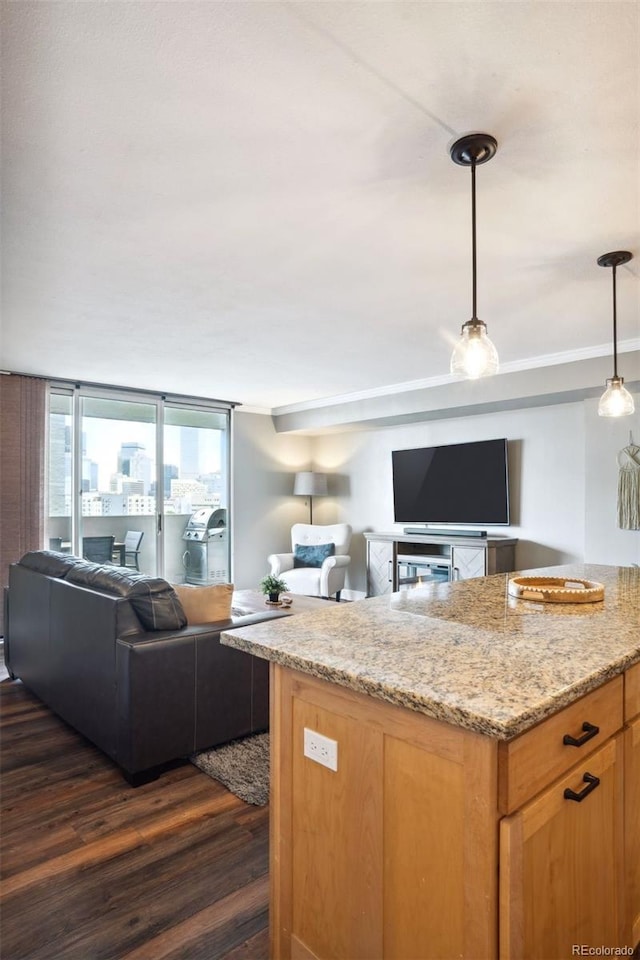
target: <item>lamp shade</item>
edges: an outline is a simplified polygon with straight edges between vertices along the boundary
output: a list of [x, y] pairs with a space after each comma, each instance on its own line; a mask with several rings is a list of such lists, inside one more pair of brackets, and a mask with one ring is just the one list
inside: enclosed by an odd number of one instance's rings
[[304, 471], [295, 473], [294, 490], [294, 495], [309, 496], [326, 496], [328, 492], [327, 487], [327, 478], [326, 474], [309, 471]]
[[633, 414], [635, 410], [634, 400], [632, 396], [624, 386], [624, 382], [622, 377], [613, 377], [606, 380], [606, 389], [600, 399], [598, 409], [598, 415], [605, 417], [614, 417], [625, 416]]
[[482, 321], [470, 322], [463, 324], [461, 338], [456, 344], [451, 358], [450, 371], [452, 375], [473, 379], [496, 374], [499, 366], [498, 354], [494, 345], [488, 336], [486, 330], [486, 326]]

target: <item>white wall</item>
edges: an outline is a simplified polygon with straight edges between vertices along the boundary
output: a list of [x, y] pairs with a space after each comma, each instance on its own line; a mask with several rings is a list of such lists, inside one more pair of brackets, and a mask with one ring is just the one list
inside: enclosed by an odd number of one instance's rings
[[[584, 486], [581, 475], [584, 458], [584, 421], [582, 403], [392, 427], [359, 434], [327, 435], [314, 440], [314, 459], [319, 468], [334, 469], [349, 477], [350, 489], [348, 501], [340, 505], [354, 529], [353, 562], [348, 588], [359, 591], [365, 590], [365, 544], [362, 532], [368, 530], [401, 530], [403, 526], [394, 524], [391, 467], [391, 450], [396, 449], [505, 437], [509, 440], [511, 507], [511, 527], [486, 528], [496, 534], [517, 537], [516, 563], [519, 568], [547, 565], [581, 560], [584, 552]], [[469, 495], [473, 497], [473, 477], [469, 477]]]
[[[310, 466], [329, 473], [329, 497], [314, 500], [314, 520], [321, 523], [344, 521], [353, 525], [352, 561], [346, 588], [361, 596], [366, 588], [364, 531], [402, 529], [393, 523], [391, 451], [395, 449], [505, 437], [509, 440], [512, 522], [509, 528], [493, 528], [492, 533], [517, 537], [516, 566], [521, 569], [578, 561], [627, 565], [640, 559], [640, 533], [616, 529], [617, 452], [628, 440], [630, 428], [640, 437], [639, 419], [618, 421], [597, 417], [597, 399], [550, 406], [310, 437], [274, 433], [270, 417], [236, 413], [236, 579], [239, 586], [255, 586], [266, 568], [266, 554], [288, 548], [291, 523], [308, 518], [307, 509], [291, 495], [293, 471]], [[473, 478], [468, 478], [472, 496]]]
[[[233, 526], [232, 565], [234, 583], [237, 589], [250, 588], [257, 589], [260, 581], [269, 571], [267, 556], [274, 552], [286, 552], [291, 549], [290, 530], [293, 523], [308, 520], [308, 510], [304, 498], [292, 496], [294, 472], [311, 468], [311, 437], [291, 434], [277, 434], [270, 416], [235, 411], [233, 415], [233, 458], [232, 491]], [[316, 502], [314, 502], [314, 521], [316, 518]]]
[[619, 565], [640, 563], [640, 531], [620, 530], [617, 526], [617, 497], [618, 471], [617, 455], [621, 449], [629, 444], [631, 434], [636, 445], [640, 446], [640, 397], [635, 396], [636, 414], [632, 417], [618, 418], [602, 418], [597, 415], [598, 400], [585, 401], [585, 415], [589, 428], [586, 433], [585, 462], [586, 495], [585, 500], [585, 561]]

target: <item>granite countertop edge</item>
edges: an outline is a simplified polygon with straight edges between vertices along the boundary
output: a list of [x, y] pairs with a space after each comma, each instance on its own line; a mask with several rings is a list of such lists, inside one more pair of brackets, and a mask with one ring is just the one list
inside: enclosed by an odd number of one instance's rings
[[527, 571], [523, 574], [560, 577], [565, 581], [598, 581], [605, 586], [604, 599], [597, 603], [539, 603], [512, 597], [509, 588], [509, 573], [423, 587], [346, 604], [329, 603], [324, 609], [222, 632], [221, 642], [244, 652], [368, 696], [498, 740], [511, 740], [640, 662], [640, 569], [591, 564], [567, 564]]
[[308, 659], [253, 642], [234, 631], [220, 634], [226, 645], [293, 670], [301, 672], [412, 711], [499, 740], [510, 740], [594, 690], [640, 661], [640, 650], [612, 662], [608, 666], [576, 683], [554, 696], [532, 708], [523, 710], [517, 717], [503, 722], [439, 700], [423, 697], [416, 693], [397, 689], [383, 682], [355, 674]]

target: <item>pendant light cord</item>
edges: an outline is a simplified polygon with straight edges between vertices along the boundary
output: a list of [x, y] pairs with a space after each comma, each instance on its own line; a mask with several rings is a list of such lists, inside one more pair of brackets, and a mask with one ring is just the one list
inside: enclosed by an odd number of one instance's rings
[[476, 288], [477, 284], [476, 279], [476, 181], [476, 161], [471, 162], [472, 200], [472, 322], [477, 324], [477, 295]]
[[614, 372], [614, 378], [618, 379], [617, 364], [617, 322], [616, 299], [616, 264], [614, 263], [612, 267], [613, 279], [613, 350]]

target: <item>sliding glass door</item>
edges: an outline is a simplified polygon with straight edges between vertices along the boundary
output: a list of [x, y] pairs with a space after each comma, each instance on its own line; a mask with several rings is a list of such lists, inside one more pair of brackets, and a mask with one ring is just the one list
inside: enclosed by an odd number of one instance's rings
[[49, 503], [46, 546], [97, 561], [120, 564], [148, 574], [164, 576], [172, 582], [209, 583], [230, 581], [229, 500], [229, 459], [230, 409], [184, 400], [78, 387], [52, 387], [50, 396], [48, 485]]
[[72, 505], [74, 501], [73, 483], [73, 394], [71, 390], [50, 392], [49, 399], [48, 424], [47, 491], [48, 504], [46, 510], [45, 537], [44, 547], [58, 551], [70, 549], [73, 538], [73, 528]]
[[158, 415], [157, 404], [92, 396], [79, 396], [80, 435], [81, 439], [77, 472], [80, 481], [79, 496], [80, 505], [77, 546], [81, 555], [96, 562], [104, 562], [111, 555], [111, 561], [147, 573], [156, 574], [157, 526], [158, 520], [156, 439]]
[[229, 421], [228, 413], [166, 402], [164, 407], [165, 563], [166, 576], [171, 582], [199, 584], [230, 582], [229, 503]]

